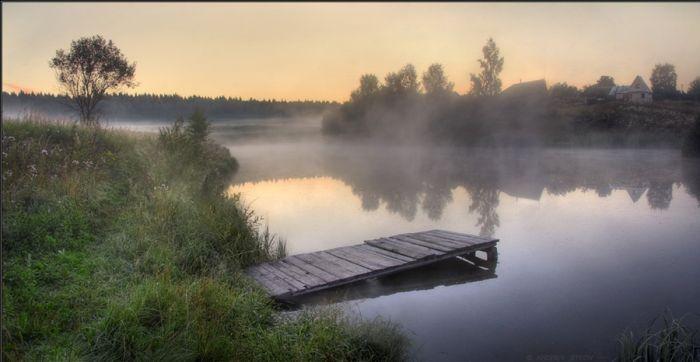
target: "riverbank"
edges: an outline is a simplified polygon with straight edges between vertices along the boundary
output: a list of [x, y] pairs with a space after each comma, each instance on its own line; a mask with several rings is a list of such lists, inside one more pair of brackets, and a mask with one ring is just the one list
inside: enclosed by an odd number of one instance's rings
[[268, 296], [240, 272], [247, 266], [284, 255], [284, 246], [268, 233], [259, 231], [259, 219], [235, 198], [224, 197], [224, 189], [238, 164], [226, 149], [208, 141], [205, 120], [175, 127], [157, 137], [121, 131], [109, 131], [48, 122], [4, 120], [2, 126], [3, 355], [8, 360], [26, 359], [185, 360], [395, 360], [404, 358], [408, 342], [397, 326], [383, 321], [358, 321], [335, 310], [307, 311], [294, 318], [281, 318]]
[[544, 95], [482, 98], [467, 96], [446, 96], [439, 98], [416, 94], [397, 99], [379, 95], [347, 102], [337, 109], [326, 114], [323, 121], [323, 130], [325, 134], [338, 138], [363, 139], [374, 139], [382, 143], [390, 142], [421, 143], [495, 148], [502, 147], [546, 147], [679, 148], [700, 113], [700, 103], [689, 101], [661, 101], [648, 104], [637, 104], [615, 101], [587, 104], [583, 99], [563, 100]]

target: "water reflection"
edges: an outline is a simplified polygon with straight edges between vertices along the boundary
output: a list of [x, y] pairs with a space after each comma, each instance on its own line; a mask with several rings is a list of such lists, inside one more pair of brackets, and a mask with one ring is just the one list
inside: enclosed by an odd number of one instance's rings
[[[469, 194], [469, 203], [463, 207], [476, 216], [476, 225], [481, 235], [492, 236], [500, 225], [498, 208], [502, 193], [520, 199], [539, 201], [544, 193], [563, 196], [578, 190], [592, 190], [601, 198], [609, 197], [614, 190], [625, 190], [633, 203], [639, 202], [644, 195], [649, 208], [657, 210], [667, 210], [672, 202], [674, 185], [685, 185], [689, 194], [700, 200], [698, 163], [684, 160], [673, 150], [538, 150], [500, 151], [451, 148], [437, 149], [397, 146], [378, 147], [334, 144], [305, 150], [313, 157], [306, 158], [302, 149], [291, 153], [297, 160], [286, 160], [288, 153], [282, 152], [266, 160], [271, 164], [300, 163], [298, 159], [305, 158], [306, 163], [298, 168], [290, 168], [282, 177], [329, 176], [346, 184], [359, 199], [363, 210], [376, 211], [382, 204], [391, 212], [399, 215], [407, 221], [414, 221], [419, 208], [433, 221], [440, 220], [446, 207], [454, 201], [453, 191], [461, 187]], [[237, 178], [239, 182], [261, 181], [271, 176], [256, 177], [254, 170], [247, 174], [245, 164]], [[266, 167], [265, 158], [258, 154], [255, 163], [264, 163], [256, 167]]]

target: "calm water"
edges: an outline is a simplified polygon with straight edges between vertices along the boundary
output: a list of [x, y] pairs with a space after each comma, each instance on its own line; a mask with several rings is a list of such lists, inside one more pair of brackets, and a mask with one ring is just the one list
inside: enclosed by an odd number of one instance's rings
[[616, 338], [626, 327], [642, 328], [668, 306], [676, 315], [700, 312], [700, 165], [683, 161], [676, 150], [481, 150], [411, 146], [379, 146], [325, 140], [318, 133], [318, 123], [273, 121], [263, 125], [217, 126], [214, 138], [228, 146], [241, 165], [228, 192], [242, 194], [243, 201], [265, 219], [271, 230], [286, 239], [290, 255], [348, 245], [368, 239], [400, 233], [438, 228], [500, 238], [496, 272], [487, 272], [457, 260], [325, 292], [300, 301], [304, 305], [334, 302], [367, 318], [380, 316], [400, 323], [414, 340], [414, 355], [423, 360], [609, 360], [615, 357]]

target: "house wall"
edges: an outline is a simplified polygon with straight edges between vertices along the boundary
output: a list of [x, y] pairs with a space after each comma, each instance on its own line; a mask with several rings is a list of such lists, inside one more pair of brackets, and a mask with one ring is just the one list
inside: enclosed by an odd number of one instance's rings
[[652, 95], [651, 93], [643, 92], [633, 92], [626, 94], [628, 95], [628, 99], [627, 100], [634, 103], [648, 103], [652, 102]]
[[634, 103], [648, 103], [652, 102], [652, 94], [645, 92], [628, 92], [624, 93], [620, 93], [616, 94], [616, 100], [621, 100]]

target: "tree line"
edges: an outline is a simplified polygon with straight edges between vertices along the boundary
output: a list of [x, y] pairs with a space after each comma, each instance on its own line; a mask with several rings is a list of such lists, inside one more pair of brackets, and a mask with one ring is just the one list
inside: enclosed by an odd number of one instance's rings
[[[208, 117], [215, 119], [230, 118], [249, 118], [280, 117], [321, 113], [329, 107], [335, 106], [334, 102], [301, 100], [292, 101], [269, 99], [243, 99], [239, 97], [222, 97], [182, 96], [175, 94], [129, 94], [120, 92], [105, 95], [97, 107], [89, 117], [95, 118], [99, 115], [114, 119], [137, 119], [171, 120], [181, 116], [192, 114], [196, 109], [206, 110]], [[83, 113], [75, 111], [75, 107], [71, 107], [71, 98], [66, 96], [47, 93], [3, 92], [2, 97], [4, 114], [16, 114], [31, 112], [53, 115], [69, 118], [76, 114], [82, 117]]]
[[[412, 64], [408, 64], [397, 71], [388, 73], [381, 82], [375, 74], [365, 74], [360, 77], [359, 86], [351, 92], [349, 100], [323, 118], [324, 133], [335, 135], [373, 136], [383, 138], [431, 138], [471, 145], [487, 144], [492, 145], [519, 143], [570, 143], [580, 141], [583, 131], [606, 133], [616, 132], [625, 137], [633, 131], [624, 125], [632, 115], [623, 110], [624, 105], [614, 102], [607, 108], [561, 107], [561, 101], [582, 104], [585, 99], [593, 97], [607, 98], [610, 88], [616, 85], [614, 78], [604, 75], [595, 83], [582, 89], [561, 82], [547, 88], [543, 81], [522, 83], [511, 90], [502, 91], [502, 83], [499, 76], [504, 66], [504, 59], [493, 39], [488, 39], [482, 50], [483, 57], [478, 61], [480, 73], [470, 75], [471, 89], [464, 94], [458, 94], [439, 63], [432, 64], [420, 76]], [[658, 64], [653, 68], [650, 81], [655, 100], [700, 99], [700, 76], [692, 82], [687, 93], [677, 90], [677, 76], [674, 65]], [[640, 116], [654, 123], [658, 116], [649, 112]], [[653, 133], [650, 129], [634, 131]]]
[[106, 115], [113, 118], [128, 119], [173, 119], [205, 108], [210, 118], [235, 118], [289, 116], [318, 113], [335, 104], [327, 101], [298, 101], [242, 99], [222, 96], [213, 98], [197, 96], [184, 97], [174, 94], [129, 94], [116, 91], [123, 88], [133, 88], [137, 84], [135, 80], [136, 64], [129, 61], [115, 44], [99, 35], [80, 38], [71, 42], [69, 50], [59, 49], [49, 63], [49, 67], [54, 70], [58, 84], [64, 93], [58, 95], [43, 93], [14, 93], [2, 92], [3, 114], [17, 114], [33, 112], [70, 117], [77, 114], [81, 123], [97, 127], [101, 116]]

